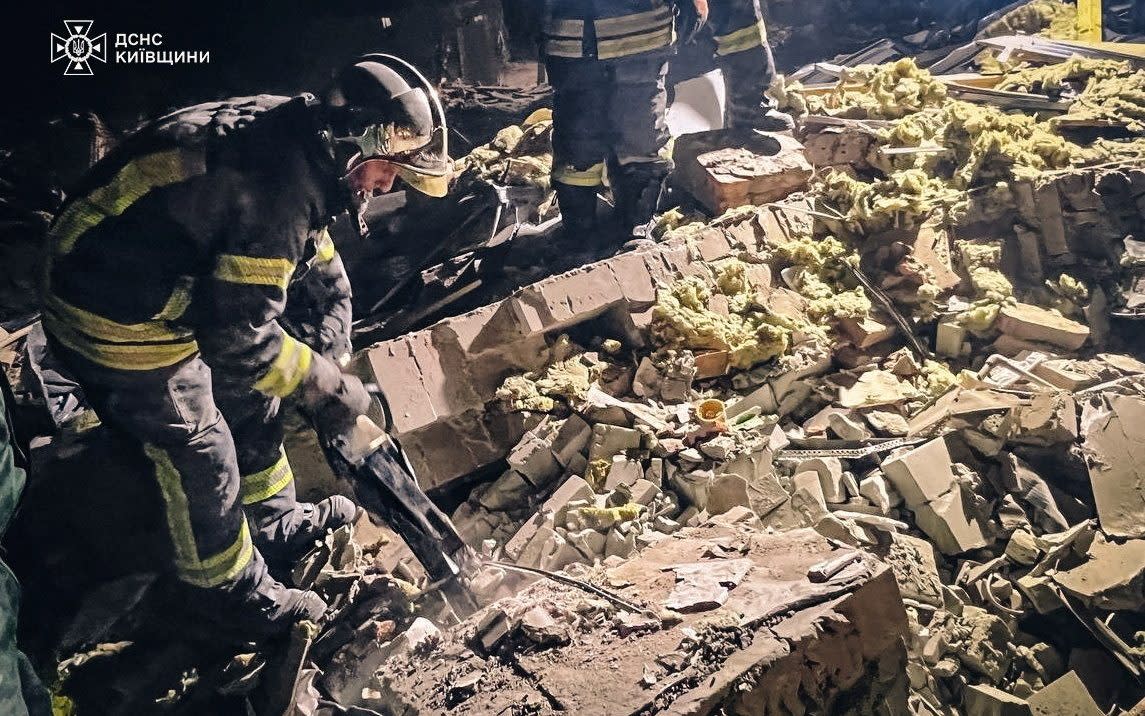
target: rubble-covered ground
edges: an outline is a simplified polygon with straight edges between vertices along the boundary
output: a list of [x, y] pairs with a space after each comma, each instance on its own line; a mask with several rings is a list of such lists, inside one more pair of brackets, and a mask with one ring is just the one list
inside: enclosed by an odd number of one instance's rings
[[[830, 86], [777, 85], [776, 94], [802, 121], [797, 141], [711, 133], [677, 138], [675, 188], [695, 201], [661, 217], [656, 243], [532, 283], [499, 300], [362, 350], [355, 367], [386, 391], [398, 434], [427, 490], [461, 497], [452, 519], [486, 564], [472, 582], [485, 607], [452, 623], [397, 539], [365, 525], [335, 533], [291, 577], [330, 599], [332, 620], [319, 632], [298, 631], [286, 647], [215, 659], [215, 670], [173, 646], [130, 661], [131, 643], [89, 640], [61, 669], [60, 702], [116, 704], [109, 713], [468, 713], [1097, 715], [1145, 711], [1145, 346], [1137, 319], [1145, 300], [1145, 67], [1124, 58], [1046, 58], [1015, 52], [976, 60], [995, 75], [936, 76], [909, 60], [845, 69]], [[546, 189], [550, 120], [540, 112], [459, 161], [465, 179]], [[1071, 5], [1038, 0], [995, 22], [983, 34], [1058, 36], [1072, 26]], [[310, 437], [298, 433], [287, 444], [296, 472], [316, 482], [323, 469]]]

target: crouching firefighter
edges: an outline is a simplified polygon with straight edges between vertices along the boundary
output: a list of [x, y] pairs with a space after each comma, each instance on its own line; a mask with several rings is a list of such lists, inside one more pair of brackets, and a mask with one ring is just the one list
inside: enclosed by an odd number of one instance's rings
[[195, 608], [250, 639], [271, 634], [298, 620], [320, 618], [326, 606], [316, 593], [286, 588], [270, 575], [284, 571], [327, 530], [353, 521], [359, 508], [341, 495], [311, 505], [297, 502], [291, 467], [282, 448], [281, 401], [297, 401], [325, 434], [338, 434], [369, 408], [370, 395], [357, 378], [343, 373], [335, 360], [349, 352], [350, 287], [326, 226], [346, 209], [359, 216], [368, 196], [389, 191], [397, 178], [434, 197], [446, 193], [449, 167], [444, 113], [431, 85], [411, 65], [388, 55], [369, 55], [340, 71], [323, 98], [262, 95], [188, 107], [149, 123], [94, 166], [52, 224], [42, 286], [43, 322], [52, 348], [74, 374], [103, 422], [138, 441], [152, 466], [173, 548], [174, 570]]
[[602, 186], [607, 163], [621, 241], [642, 234], [656, 210], [671, 164], [662, 154], [669, 137], [666, 120], [667, 100], [665, 81], [675, 41], [674, 2], [668, 0], [545, 0], [540, 39], [550, 83], [554, 89], [553, 182], [565, 228], [565, 242], [569, 247], [584, 246], [602, 234], [596, 218], [596, 194]]

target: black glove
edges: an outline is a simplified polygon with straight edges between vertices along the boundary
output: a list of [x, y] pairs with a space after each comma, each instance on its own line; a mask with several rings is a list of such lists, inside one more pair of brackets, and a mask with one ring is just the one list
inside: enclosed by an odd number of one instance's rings
[[330, 437], [346, 433], [354, 424], [358, 416], [367, 414], [372, 404], [372, 397], [358, 377], [344, 373], [330, 360], [315, 353], [311, 371], [303, 387], [302, 401], [308, 409], [320, 435]]
[[707, 23], [709, 13], [708, 0], [679, 0], [676, 4], [680, 44], [689, 44], [693, 42]]

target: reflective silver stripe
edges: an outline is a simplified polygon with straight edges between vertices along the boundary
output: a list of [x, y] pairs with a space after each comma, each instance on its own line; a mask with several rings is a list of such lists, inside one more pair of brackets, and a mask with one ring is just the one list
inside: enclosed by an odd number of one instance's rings
[[672, 24], [672, 13], [666, 6], [654, 10], [623, 16], [599, 19], [594, 22], [598, 38], [613, 38], [623, 35], [647, 31], [660, 31]]
[[583, 57], [583, 42], [581, 39], [571, 40], [558, 40], [546, 38], [543, 47], [544, 54], [552, 57], [579, 58]]
[[584, 20], [573, 19], [550, 18], [544, 23], [543, 34], [547, 36], [554, 36], [568, 38], [583, 38], [584, 32]]
[[647, 33], [621, 38], [599, 41], [597, 55], [599, 59], [610, 59], [638, 54], [670, 46], [674, 40], [674, 29], [671, 25], [655, 33]]

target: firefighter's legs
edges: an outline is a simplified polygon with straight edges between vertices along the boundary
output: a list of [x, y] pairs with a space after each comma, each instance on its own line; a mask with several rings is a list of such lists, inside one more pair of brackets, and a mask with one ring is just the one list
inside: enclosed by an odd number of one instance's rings
[[766, 92], [775, 76], [774, 62], [758, 0], [731, 0], [723, 9], [712, 13], [712, 29], [716, 42], [716, 63], [723, 75], [726, 93], [725, 127], [741, 129], [758, 129], [766, 131], [783, 131], [793, 127], [790, 117], [774, 110]]
[[559, 204], [566, 235], [570, 245], [577, 241], [583, 246], [597, 242], [596, 196], [603, 183], [604, 163], [609, 151], [605, 110], [609, 98], [607, 69], [603, 63], [590, 59], [572, 59], [550, 58], [547, 64], [550, 81], [554, 89], [553, 173], [552, 180]]
[[188, 606], [224, 626], [251, 637], [273, 633], [302, 618], [317, 619], [326, 607], [315, 593], [285, 588], [270, 576], [262, 557], [253, 543], [240, 501], [240, 475], [231, 433], [215, 405], [209, 368], [196, 357], [175, 368], [151, 371], [120, 371], [93, 366], [53, 345], [80, 381], [102, 421], [141, 442], [159, 488], [172, 547], [175, 574], [191, 594], [186, 600]]
[[658, 207], [666, 178], [671, 168], [670, 160], [662, 155], [669, 138], [666, 116], [667, 108], [666, 78], [668, 70], [668, 59], [656, 52], [612, 61], [613, 76], [608, 112], [609, 123], [613, 131], [611, 150], [615, 160], [616, 176], [611, 176], [618, 225], [622, 236], [643, 235], [643, 230], [651, 221]]
[[336, 529], [353, 521], [358, 511], [357, 506], [347, 497], [336, 495], [316, 503], [304, 503], [297, 500], [293, 473], [283, 447], [283, 421], [279, 399], [254, 395], [249, 390], [220, 381], [213, 389], [220, 408], [233, 434], [240, 478], [240, 501], [249, 523], [254, 544], [274, 569], [287, 569], [330, 529]]

